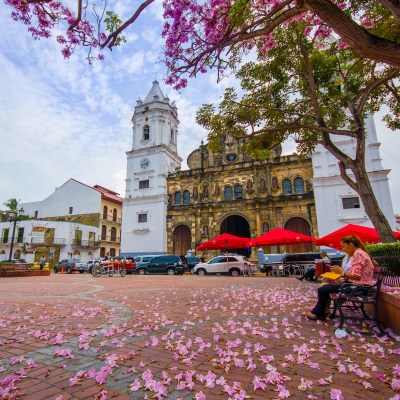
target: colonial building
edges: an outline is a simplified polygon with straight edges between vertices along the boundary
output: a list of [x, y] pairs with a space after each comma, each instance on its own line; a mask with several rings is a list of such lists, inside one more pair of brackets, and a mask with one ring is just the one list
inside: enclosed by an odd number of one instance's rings
[[108, 255], [113, 257], [120, 254], [120, 245], [122, 210], [122, 198], [115, 192], [98, 185], [92, 187], [70, 178], [69, 180], [42, 201], [19, 204], [23, 207], [24, 218], [17, 222], [14, 238], [12, 236], [13, 227], [7, 222], [0, 222], [0, 259], [9, 258], [9, 254], [12, 249], [11, 258], [26, 258], [28, 262], [39, 261], [41, 256], [45, 255], [47, 261], [53, 264], [64, 258], [75, 257], [79, 258], [83, 261], [87, 261], [96, 257]]
[[[254, 237], [277, 227], [282, 227], [309, 235], [318, 235], [314, 197], [311, 181], [313, 175], [311, 159], [301, 159], [295, 155], [282, 156], [280, 146], [275, 148], [274, 158], [269, 160], [254, 160], [242, 150], [246, 139], [237, 140], [227, 137], [224, 142], [222, 151], [213, 151], [206, 145], [202, 145], [190, 154], [187, 161], [190, 170], [174, 172], [168, 178], [169, 205], [167, 215], [168, 253], [183, 254], [189, 249], [193, 249], [204, 241], [223, 233], [228, 233], [244, 237]], [[309, 251], [312, 247], [308, 244], [291, 246], [290, 251]]]

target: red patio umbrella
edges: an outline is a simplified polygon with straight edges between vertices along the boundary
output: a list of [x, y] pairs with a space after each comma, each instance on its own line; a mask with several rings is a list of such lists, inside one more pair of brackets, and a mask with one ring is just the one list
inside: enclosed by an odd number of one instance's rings
[[[372, 244], [382, 242], [375, 228], [373, 228], [359, 225], [349, 224], [324, 236], [318, 239], [316, 243], [319, 247], [322, 245], [340, 250], [342, 250], [342, 247], [339, 241], [345, 236], [351, 235], [358, 236], [362, 242]], [[398, 239], [400, 239], [400, 232], [393, 232], [394, 236]]]
[[250, 241], [250, 247], [259, 246], [289, 245], [314, 242], [317, 240], [310, 236], [284, 229], [280, 228], [276, 228], [255, 238]]
[[250, 239], [236, 236], [225, 233], [218, 236], [203, 243], [196, 248], [197, 251], [204, 250], [223, 250], [234, 249], [245, 248], [249, 247], [249, 243]]

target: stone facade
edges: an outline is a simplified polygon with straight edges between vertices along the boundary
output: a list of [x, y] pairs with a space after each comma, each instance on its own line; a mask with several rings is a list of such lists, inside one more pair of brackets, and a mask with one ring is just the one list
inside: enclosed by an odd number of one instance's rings
[[[311, 158], [301, 159], [296, 155], [282, 156], [280, 147], [274, 148], [272, 160], [255, 160], [243, 151], [244, 140], [226, 138], [222, 151], [213, 151], [206, 145], [202, 145], [190, 154], [187, 161], [190, 170], [179, 171], [168, 176], [168, 186], [169, 202], [167, 214], [168, 252], [180, 254], [196, 247], [203, 242], [222, 233], [228, 233], [245, 237], [254, 237], [276, 227], [282, 227], [318, 237], [314, 196], [311, 181], [313, 174]], [[311, 245], [290, 246], [289, 251], [310, 251]], [[284, 249], [265, 248], [265, 252], [283, 251]]]

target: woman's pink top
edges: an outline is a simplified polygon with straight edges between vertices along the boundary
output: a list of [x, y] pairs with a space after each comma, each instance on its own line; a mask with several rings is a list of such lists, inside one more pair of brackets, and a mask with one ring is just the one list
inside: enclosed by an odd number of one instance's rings
[[356, 280], [349, 278], [348, 281], [359, 285], [372, 285], [372, 281], [374, 269], [374, 266], [369, 255], [364, 251], [362, 249], [358, 248], [355, 252], [352, 258], [350, 270], [350, 274], [354, 276], [358, 276], [361, 278], [358, 280]]

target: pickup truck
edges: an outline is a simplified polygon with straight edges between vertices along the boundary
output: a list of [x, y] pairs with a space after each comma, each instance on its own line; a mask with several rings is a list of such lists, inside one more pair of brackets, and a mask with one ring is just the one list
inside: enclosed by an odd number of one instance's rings
[[86, 272], [88, 271], [88, 267], [86, 263], [82, 262], [80, 262], [80, 259], [73, 258], [71, 259], [66, 259], [62, 260], [57, 264], [54, 267], [54, 272], [57, 273], [63, 271], [69, 274], [73, 272], [74, 271], [78, 271], [81, 273]]

